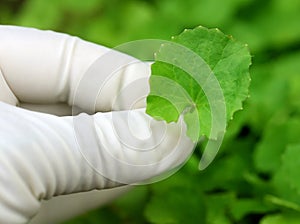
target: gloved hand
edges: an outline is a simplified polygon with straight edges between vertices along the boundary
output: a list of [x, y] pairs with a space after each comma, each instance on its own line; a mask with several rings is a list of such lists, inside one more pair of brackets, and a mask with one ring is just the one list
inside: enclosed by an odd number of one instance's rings
[[[133, 184], [147, 180], [182, 164], [192, 152], [194, 145], [185, 134], [186, 127], [183, 122], [168, 124], [154, 120], [145, 114], [145, 98], [149, 90], [148, 79], [150, 73], [149, 64], [140, 62], [129, 56], [64, 34], [27, 28], [8, 26], [0, 26], [0, 170], [0, 223], [26, 223], [39, 212], [43, 200], [54, 200], [55, 196], [73, 194], [74, 198], [70, 200], [73, 204], [85, 198], [84, 194], [78, 197], [74, 193], [98, 190]], [[53, 217], [62, 216], [65, 208], [53, 208], [58, 214], [51, 213], [51, 204], [46, 206]], [[100, 194], [95, 204], [100, 204], [107, 201], [100, 190], [93, 194]], [[39, 221], [41, 223], [52, 223], [62, 218]], [[121, 194], [113, 190], [110, 194], [116, 196]]]

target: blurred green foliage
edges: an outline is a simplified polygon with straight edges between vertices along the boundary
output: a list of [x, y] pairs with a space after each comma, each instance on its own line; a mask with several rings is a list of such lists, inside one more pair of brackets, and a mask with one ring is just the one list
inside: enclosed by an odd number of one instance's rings
[[139, 187], [110, 205], [69, 221], [64, 224], [91, 223], [176, 223], [238, 224], [257, 223], [263, 224], [300, 223], [300, 179], [298, 174], [300, 169], [300, 0], [143, 0], [51, 0], [0, 0], [0, 23], [28, 26], [59, 31], [79, 36], [84, 39], [112, 47], [131, 40], [146, 38], [157, 38], [168, 39], [173, 35], [179, 34], [184, 28], [192, 28], [198, 25], [220, 28], [224, 33], [233, 35], [237, 39], [248, 44], [253, 56], [253, 64], [251, 68], [252, 82], [250, 90], [251, 98], [245, 103], [243, 111], [236, 113], [235, 118], [230, 124], [222, 147], [216, 159], [206, 170], [199, 172], [197, 168], [200, 153], [196, 152], [186, 165], [179, 172], [168, 179], [152, 185]]

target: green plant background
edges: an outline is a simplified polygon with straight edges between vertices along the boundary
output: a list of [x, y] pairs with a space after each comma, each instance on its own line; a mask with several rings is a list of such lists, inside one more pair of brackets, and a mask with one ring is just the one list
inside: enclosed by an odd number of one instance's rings
[[251, 97], [244, 105], [244, 110], [235, 114], [234, 119], [230, 124], [222, 147], [216, 159], [207, 169], [201, 172], [197, 170], [201, 146], [185, 166], [177, 173], [168, 179], [151, 185], [139, 187], [111, 204], [64, 223], [65, 224], [90, 223], [192, 223], [225, 224], [229, 223], [292, 224], [300, 223], [300, 45], [300, 0], [92, 0], [51, 0], [0, 0], [0, 23], [20, 25], [53, 30], [76, 35], [84, 39], [111, 47], [132, 40], [147, 38], [157, 38], [168, 39], [173, 35], [179, 34], [184, 28], [192, 28], [198, 25], [220, 28], [224, 32], [249, 45], [253, 58], [253, 65], [251, 69], [252, 81], [250, 91]]

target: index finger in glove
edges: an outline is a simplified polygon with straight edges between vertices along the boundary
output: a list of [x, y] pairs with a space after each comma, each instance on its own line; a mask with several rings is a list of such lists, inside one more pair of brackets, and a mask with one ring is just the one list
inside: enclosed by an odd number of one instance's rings
[[[0, 69], [2, 72], [2, 78], [10, 89], [11, 93], [5, 92], [7, 101], [14, 104], [20, 103], [39, 104], [44, 104], [67, 103], [73, 107], [74, 102], [80, 108], [90, 107], [91, 98], [94, 98], [95, 92], [101, 89], [101, 94], [94, 103], [95, 110], [100, 111], [106, 111], [122, 109], [128, 109], [123, 102], [123, 106], [117, 105], [113, 106], [114, 99], [120, 89], [129, 82], [143, 78], [147, 78], [150, 74], [149, 66], [129, 56], [102, 46], [91, 43], [72, 36], [51, 31], [43, 31], [29, 28], [10, 26], [0, 26]], [[139, 82], [139, 88], [131, 91], [138, 91], [134, 95], [146, 95], [148, 90], [147, 81]], [[93, 64], [94, 71], [90, 71], [89, 74], [93, 73], [93, 77], [84, 78], [84, 76]], [[76, 93], [80, 81], [81, 83], [80, 94]], [[138, 107], [145, 107], [144, 102]], [[89, 81], [87, 85], [81, 81]], [[98, 89], [93, 90], [93, 86]], [[76, 94], [81, 97], [75, 97]]]

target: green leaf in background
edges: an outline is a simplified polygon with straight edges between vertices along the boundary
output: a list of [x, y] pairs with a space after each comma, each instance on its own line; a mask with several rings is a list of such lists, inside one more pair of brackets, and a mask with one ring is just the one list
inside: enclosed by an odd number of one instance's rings
[[299, 51], [295, 53], [287, 54], [273, 60], [269, 60], [264, 63], [256, 64], [256, 66], [251, 67], [251, 74], [252, 80], [250, 88], [250, 93], [251, 97], [246, 101], [245, 110], [241, 115], [243, 118], [258, 135], [265, 135], [263, 132], [273, 128], [268, 125], [270, 119], [277, 121], [284, 119], [287, 119], [290, 113], [299, 113], [300, 105], [299, 91], [300, 87], [300, 77], [299, 73], [300, 69], [300, 56]]
[[[248, 89], [250, 81], [249, 71], [249, 67], [251, 63], [251, 58], [247, 46], [240, 43], [216, 29], [208, 29], [201, 26], [191, 30], [186, 30], [178, 36], [171, 39], [175, 43], [181, 45], [190, 50], [185, 52], [185, 49], [173, 50], [177, 45], [163, 45], [156, 56], [155, 62], [152, 66], [152, 72], [150, 80], [150, 93], [147, 99], [147, 113], [156, 118], [165, 120], [168, 122], [174, 121], [176, 122], [181, 114], [185, 113], [185, 120], [188, 128], [187, 132], [189, 137], [194, 141], [203, 135], [208, 137], [217, 138], [217, 133], [224, 132], [221, 127], [217, 128], [216, 133], [211, 133], [213, 126], [212, 120], [214, 116], [219, 117], [215, 119], [222, 119], [219, 114], [214, 114], [212, 107], [213, 103], [220, 111], [224, 106], [224, 116], [225, 122], [231, 120], [234, 112], [242, 108], [242, 102], [248, 97]], [[197, 129], [200, 124], [200, 129], [197, 136]], [[198, 62], [195, 56], [196, 54], [199, 58]], [[219, 90], [222, 96], [218, 95]]]
[[275, 172], [271, 182], [275, 191], [275, 193], [279, 198], [275, 201], [279, 206], [300, 212], [300, 181], [299, 176], [300, 164], [299, 160], [300, 152], [300, 142], [298, 138], [298, 143], [291, 144], [286, 146], [285, 150], [281, 155], [280, 165]]
[[143, 223], [144, 219], [143, 215], [145, 207], [146, 206], [140, 206], [147, 204], [148, 200], [149, 194], [148, 188], [145, 186], [136, 186], [133, 191], [127, 192], [129, 193], [125, 195], [115, 202], [113, 209], [117, 214], [118, 217], [120, 217], [122, 223], [138, 224]]
[[300, 180], [299, 176], [300, 164], [300, 144], [296, 144], [298, 145], [289, 145], [285, 151], [282, 156], [282, 163], [281, 168], [285, 175], [286, 180], [290, 185], [293, 188], [300, 194]]
[[260, 224], [299, 224], [300, 222], [300, 214], [290, 213], [284, 213], [282, 214], [273, 214], [265, 216], [261, 221]]
[[282, 117], [281, 118], [277, 118], [274, 122], [270, 122], [268, 126], [260, 143], [258, 144], [254, 154], [255, 163], [258, 170], [265, 173], [277, 171], [280, 166], [281, 162], [281, 157], [285, 150], [287, 145], [290, 144], [300, 143], [299, 133], [300, 133], [300, 118], [289, 119]]
[[238, 221], [242, 220], [242, 218], [249, 214], [263, 214], [267, 212], [272, 211], [274, 210], [274, 206], [272, 206], [269, 204], [263, 202], [262, 200], [249, 198], [244, 198], [246, 199], [235, 199], [232, 203], [230, 207], [230, 212], [234, 219]]
[[234, 193], [230, 192], [229, 193], [225, 192], [227, 193], [219, 193], [208, 195], [206, 197], [206, 201], [205, 199], [206, 205], [208, 210], [207, 211], [206, 223], [209, 224], [230, 224], [231, 220], [228, 214], [228, 209], [230, 204], [231, 204], [235, 197]]
[[[202, 198], [201, 193], [193, 191], [189, 188], [170, 188], [168, 194], [158, 194], [154, 196], [148, 204], [145, 211], [145, 215], [147, 219], [151, 223], [161, 224], [199, 223], [205, 223], [205, 209]], [[188, 209], [182, 210], [182, 205], [183, 205]]]

